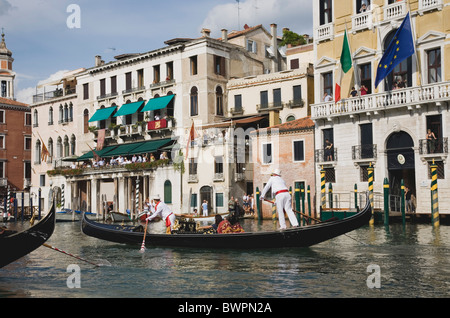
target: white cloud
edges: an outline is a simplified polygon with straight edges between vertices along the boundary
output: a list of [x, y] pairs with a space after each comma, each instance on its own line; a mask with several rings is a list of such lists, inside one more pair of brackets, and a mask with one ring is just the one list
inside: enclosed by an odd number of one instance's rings
[[200, 27], [210, 28], [214, 36], [220, 36], [220, 30], [224, 28], [230, 30], [242, 30], [245, 24], [252, 26], [262, 24], [267, 28], [270, 24], [275, 23], [279, 26], [279, 30], [286, 27], [297, 33], [302, 34], [307, 33], [311, 34], [312, 30], [312, 2], [308, 0], [247, 0], [239, 2], [239, 25], [238, 22], [238, 2], [226, 4], [216, 6], [210, 11]]

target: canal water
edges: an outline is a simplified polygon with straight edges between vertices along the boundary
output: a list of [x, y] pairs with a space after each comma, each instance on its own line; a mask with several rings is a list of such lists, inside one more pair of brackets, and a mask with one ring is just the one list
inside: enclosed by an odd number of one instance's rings
[[[387, 228], [382, 225], [366, 226], [350, 233], [309, 248], [243, 251], [239, 250], [214, 250], [171, 248], [148, 248], [145, 253], [139, 253], [140, 247], [112, 243], [85, 236], [80, 230], [80, 223], [71, 223], [57, 223], [55, 231], [47, 244], [94, 262], [111, 266], [96, 267], [43, 246], [19, 260], [0, 269], [0, 298], [24, 297], [29, 298], [110, 298], [114, 297], [129, 298], [149, 297], [154, 298], [305, 298], [363, 297], [367, 298], [446, 297], [450, 296], [450, 227], [442, 225], [435, 231], [430, 224], [392, 224]], [[275, 225], [270, 221], [243, 220], [245, 230], [271, 230]], [[156, 226], [152, 231], [159, 231]]]

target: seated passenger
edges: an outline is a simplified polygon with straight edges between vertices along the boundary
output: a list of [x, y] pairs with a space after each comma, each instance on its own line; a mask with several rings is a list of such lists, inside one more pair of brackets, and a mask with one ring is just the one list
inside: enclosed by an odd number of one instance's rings
[[241, 226], [238, 221], [238, 217], [236, 213], [232, 213], [224, 220], [219, 224], [217, 229], [217, 233], [222, 234], [236, 233], [240, 233], [245, 232], [243, 228]]

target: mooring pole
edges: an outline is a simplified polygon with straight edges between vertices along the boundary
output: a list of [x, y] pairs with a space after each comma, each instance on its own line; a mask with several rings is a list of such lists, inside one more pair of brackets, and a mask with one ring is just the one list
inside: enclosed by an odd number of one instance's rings
[[357, 185], [355, 182], [354, 189], [354, 206], [357, 211], [358, 209], [358, 190]]
[[[305, 203], [305, 190], [303, 184], [301, 184], [300, 187], [301, 199], [302, 213], [306, 214]], [[303, 217], [303, 225], [305, 225], [306, 224], [308, 220], [307, 221], [305, 217]]]
[[401, 209], [402, 219], [402, 223], [404, 226], [406, 222], [405, 221], [406, 218], [405, 213], [405, 196], [404, 181], [405, 180], [401, 179]]
[[432, 179], [431, 186], [431, 190], [432, 198], [431, 196], [432, 204], [432, 223], [433, 227], [439, 227], [440, 223], [439, 218], [439, 212], [438, 195], [437, 174], [437, 166], [434, 161], [430, 167], [431, 169], [431, 175]]
[[[295, 207], [296, 211], [300, 211], [300, 190], [299, 185], [297, 182], [295, 185]], [[296, 212], [296, 217], [299, 224], [300, 224], [301, 220], [301, 215], [297, 213]]]
[[312, 216], [311, 213], [311, 206], [310, 191], [310, 185], [308, 185], [307, 190], [307, 199], [308, 209], [308, 213], [310, 217]]
[[369, 223], [370, 225], [374, 225], [374, 210], [373, 191], [373, 176], [374, 170], [371, 163], [370, 162], [368, 169], [368, 180], [369, 186], [368, 184], [369, 194], [369, 199], [371, 207], [372, 212], [372, 216]]
[[389, 183], [388, 178], [385, 178], [384, 181], [384, 225], [387, 226], [389, 225]]
[[261, 205], [260, 196], [260, 192], [258, 187], [256, 187], [256, 206], [258, 218], [260, 220], [262, 220]]
[[326, 192], [325, 185], [325, 171], [322, 165], [322, 168], [320, 172], [321, 176], [321, 208], [324, 209], [326, 208], [326, 195], [325, 190]]

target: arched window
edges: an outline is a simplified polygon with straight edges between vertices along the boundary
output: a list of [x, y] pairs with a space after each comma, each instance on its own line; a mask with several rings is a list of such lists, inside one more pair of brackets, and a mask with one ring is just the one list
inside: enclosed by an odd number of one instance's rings
[[58, 122], [61, 123], [63, 122], [64, 118], [64, 111], [62, 103], [59, 108], [59, 118]]
[[36, 141], [35, 148], [35, 162], [36, 164], [40, 164], [41, 162], [41, 143], [39, 139]]
[[37, 127], [38, 127], [38, 113], [36, 109], [34, 111], [34, 125], [32, 126]]
[[51, 161], [54, 154], [53, 143], [53, 139], [51, 138], [49, 138], [48, 143], [49, 158]]
[[167, 180], [166, 180], [164, 184], [164, 201], [167, 205], [168, 204], [172, 203], [172, 188], [171, 181]]
[[73, 105], [71, 101], [69, 104], [69, 121], [72, 122], [73, 120]]
[[294, 115], [290, 115], [286, 118], [286, 122], [289, 122], [295, 120], [295, 116]]
[[198, 114], [198, 91], [197, 87], [193, 87], [191, 88], [190, 97], [190, 116], [197, 116]]
[[70, 156], [69, 155], [69, 139], [66, 134], [66, 136], [64, 138], [64, 152], [63, 156], [66, 157]]
[[73, 156], [75, 155], [76, 149], [76, 138], [74, 134], [72, 134], [70, 141], [70, 155]]
[[53, 107], [50, 107], [49, 110], [48, 118], [49, 117], [48, 121], [48, 125], [53, 125]]
[[63, 150], [62, 143], [62, 139], [63, 138], [59, 137], [57, 139], [57, 157], [59, 158], [63, 157]]
[[223, 91], [221, 87], [219, 86], [217, 86], [216, 91], [216, 115], [221, 116], [225, 115], [224, 114], [223, 103]]

